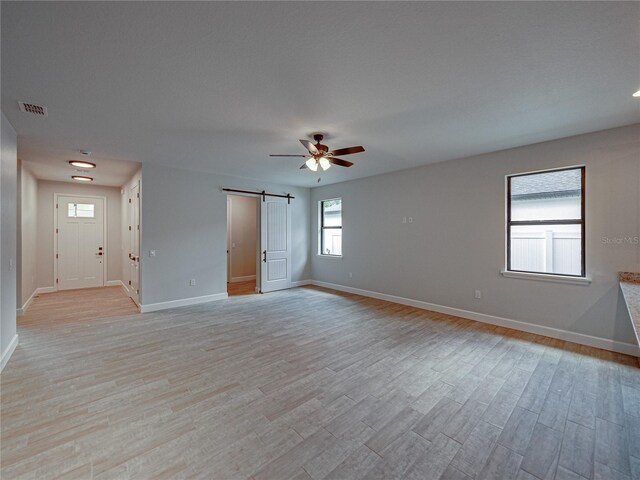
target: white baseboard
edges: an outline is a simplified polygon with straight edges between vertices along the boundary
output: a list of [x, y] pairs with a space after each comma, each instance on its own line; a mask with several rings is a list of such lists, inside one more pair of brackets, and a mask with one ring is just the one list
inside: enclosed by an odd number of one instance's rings
[[52, 293], [53, 292], [57, 291], [55, 287], [51, 286], [49, 287], [38, 287], [36, 290], [36, 294]]
[[230, 281], [230, 283], [235, 283], [247, 281], [254, 280], [256, 279], [256, 275], [251, 275], [247, 276], [237, 277], [232, 277]]
[[21, 308], [16, 309], [16, 314], [17, 316], [21, 316], [25, 314], [27, 310], [34, 298], [37, 294], [38, 293], [38, 289], [36, 287], [30, 296]]
[[145, 313], [174, 308], [185, 306], [195, 305], [214, 301], [223, 300], [228, 298], [228, 294], [226, 293], [222, 293], [204, 296], [188, 298], [164, 302], [149, 304], [144, 304], [140, 305], [140, 309], [141, 313]]
[[307, 285], [311, 285], [315, 283], [313, 282], [315, 281], [307, 279], [309, 280], [304, 280], [291, 282], [291, 288], [299, 287]]
[[473, 320], [480, 322], [549, 337], [593, 347], [630, 355], [640, 357], [640, 348], [636, 345], [554, 328], [511, 319], [484, 314], [430, 303], [422, 301], [386, 294], [330, 283], [313, 280], [309, 283], [317, 286], [360, 295], [427, 310]]
[[18, 336], [16, 333], [10, 343], [2, 354], [0, 360], [0, 371], [4, 368], [14, 351], [18, 344]]
[[129, 292], [127, 287], [122, 280], [110, 280], [105, 283], [105, 286], [120, 286], [127, 295], [128, 297], [129, 293]]

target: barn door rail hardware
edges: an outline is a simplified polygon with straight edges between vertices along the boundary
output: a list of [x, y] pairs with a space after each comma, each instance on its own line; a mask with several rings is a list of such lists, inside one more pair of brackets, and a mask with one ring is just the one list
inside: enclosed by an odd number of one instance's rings
[[257, 195], [262, 196], [263, 202], [266, 201], [266, 196], [276, 197], [283, 198], [287, 198], [289, 205], [291, 202], [291, 200], [296, 198], [288, 193], [286, 195], [282, 194], [267, 193], [266, 191], [251, 191], [234, 189], [226, 188], [221, 189], [227, 192], [231, 192], [249, 194]]

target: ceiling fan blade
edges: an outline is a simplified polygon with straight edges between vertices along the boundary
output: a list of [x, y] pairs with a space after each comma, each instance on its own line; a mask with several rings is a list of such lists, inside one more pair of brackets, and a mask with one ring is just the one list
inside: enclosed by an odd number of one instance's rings
[[319, 155], [320, 153], [313, 143], [311, 141], [307, 140], [300, 139], [299, 141], [301, 142], [304, 147], [308, 150], [311, 155]]
[[336, 165], [345, 167], [349, 167], [353, 165], [353, 162], [348, 161], [341, 159], [333, 157], [326, 157], [327, 160], [331, 163]]
[[335, 156], [339, 156], [353, 154], [363, 152], [366, 150], [361, 146], [352, 146], [354, 147], [350, 147], [338, 149], [328, 152], [330, 154]]
[[309, 155], [297, 155], [279, 154], [271, 154], [268, 156], [273, 157], [285, 157], [308, 158], [311, 156]]
[[306, 164], [307, 163], [303, 163], [300, 167], [300, 169], [306, 169], [308, 168]]

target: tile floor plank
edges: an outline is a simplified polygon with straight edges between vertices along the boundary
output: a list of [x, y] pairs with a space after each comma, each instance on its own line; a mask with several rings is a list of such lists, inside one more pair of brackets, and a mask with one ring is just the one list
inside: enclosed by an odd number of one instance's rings
[[634, 358], [433, 312], [313, 287], [256, 295], [239, 295], [227, 300], [141, 315], [118, 287], [39, 295], [18, 323], [20, 343], [1, 375], [0, 477], [10, 479], [89, 478], [93, 479], [210, 478], [267, 480], [300, 479], [443, 479], [514, 478], [522, 480], [640, 479], [640, 372]]

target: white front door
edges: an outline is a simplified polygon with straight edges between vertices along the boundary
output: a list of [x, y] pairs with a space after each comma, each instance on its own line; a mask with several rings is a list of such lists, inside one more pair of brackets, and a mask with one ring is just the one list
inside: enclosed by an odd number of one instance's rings
[[104, 240], [104, 199], [98, 198], [67, 196], [58, 196], [57, 201], [57, 283], [58, 289], [71, 289], [104, 286], [104, 272], [106, 257], [106, 246]]
[[283, 289], [290, 288], [291, 284], [291, 229], [290, 206], [287, 198], [267, 197], [264, 201], [260, 199], [261, 209], [261, 282], [260, 289], [262, 293]]
[[138, 306], [139, 304], [139, 293], [140, 249], [140, 191], [139, 180], [130, 189], [129, 228], [129, 241], [130, 249], [129, 258], [130, 278], [129, 295]]

